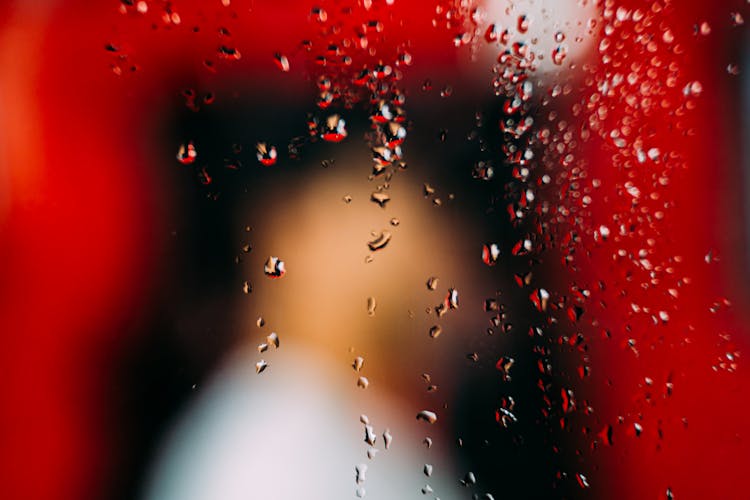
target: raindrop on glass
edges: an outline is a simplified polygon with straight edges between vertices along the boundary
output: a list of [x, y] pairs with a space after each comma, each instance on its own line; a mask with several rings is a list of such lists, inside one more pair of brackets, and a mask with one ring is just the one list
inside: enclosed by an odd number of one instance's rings
[[358, 464], [355, 468], [355, 480], [358, 485], [360, 485], [364, 483], [366, 479], [366, 472], [368, 467], [367, 464]]
[[423, 421], [428, 423], [433, 424], [437, 421], [438, 417], [437, 417], [436, 413], [429, 410], [421, 410], [416, 416], [416, 420]]
[[321, 133], [321, 138], [329, 142], [340, 142], [347, 136], [346, 123], [339, 115], [335, 114], [328, 117]]
[[390, 201], [390, 196], [386, 193], [382, 191], [376, 191], [371, 194], [371, 201], [378, 204], [380, 207], [385, 208], [386, 203]]
[[429, 334], [431, 338], [435, 338], [439, 337], [442, 332], [442, 328], [438, 325], [433, 325], [429, 330]]
[[528, 17], [526, 15], [522, 15], [518, 17], [517, 25], [517, 29], [519, 33], [523, 34], [527, 32], [529, 28], [530, 21]]
[[454, 288], [450, 288], [446, 297], [446, 301], [450, 309], [458, 309], [458, 291]]
[[274, 61], [276, 65], [280, 70], [284, 72], [288, 72], [290, 68], [288, 58], [284, 55], [277, 52], [274, 56]]
[[369, 425], [365, 425], [365, 436], [364, 441], [371, 446], [375, 446], [374, 445], [376, 441], [376, 436], [374, 430], [372, 426], [368, 424]]
[[364, 357], [359, 356], [354, 359], [354, 360], [352, 364], [353, 369], [358, 372], [362, 369], [364, 361]]
[[477, 483], [476, 482], [476, 478], [473, 472], [468, 472], [464, 477], [464, 478], [460, 480], [460, 483], [465, 486], [472, 486]]
[[389, 429], [386, 429], [383, 433], [384, 446], [387, 451], [389, 449], [393, 439], [392, 434], [391, 434]]
[[275, 349], [276, 348], [279, 348], [280, 343], [278, 334], [274, 332], [272, 332], [267, 336], [266, 340], [269, 345], [273, 345]]
[[576, 479], [578, 483], [581, 488], [589, 488], [590, 486], [586, 477], [586, 476], [580, 473], [576, 473]]
[[256, 155], [258, 160], [262, 165], [266, 166], [270, 166], [275, 164], [277, 160], [277, 151], [275, 147], [276, 146], [268, 145], [264, 142], [259, 142], [256, 146]]
[[283, 277], [286, 271], [284, 262], [277, 257], [269, 256], [267, 260], [264, 265], [264, 271], [265, 275], [271, 278], [278, 278]]
[[495, 243], [484, 244], [482, 251], [482, 259], [485, 264], [489, 266], [494, 266], [496, 263], [500, 255], [500, 250], [499, 246]]
[[180, 145], [176, 156], [177, 160], [181, 163], [187, 165], [193, 163], [197, 157], [197, 152], [193, 143], [191, 142], [187, 142], [189, 143]]
[[391, 233], [387, 231], [383, 231], [378, 234], [374, 234], [372, 239], [368, 242], [368, 246], [370, 250], [375, 251], [380, 250], [386, 247], [389, 242], [391, 238]]

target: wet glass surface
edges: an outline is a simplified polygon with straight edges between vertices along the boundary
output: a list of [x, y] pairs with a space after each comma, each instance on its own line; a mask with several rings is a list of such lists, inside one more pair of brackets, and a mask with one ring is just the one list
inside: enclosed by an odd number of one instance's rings
[[0, 31], [0, 54], [11, 69], [1, 77], [5, 114], [0, 123], [0, 224], [6, 280], [0, 286], [4, 330], [9, 333], [7, 406], [9, 498], [277, 499], [382, 498], [745, 498], [741, 484], [748, 447], [743, 417], [750, 391], [743, 355], [746, 344], [747, 289], [748, 46], [748, 2], [739, 0], [699, 6], [667, 1], [432, 1], [378, 0], [169, 2], [122, 0], [91, 7], [83, 2], [11, 3]]

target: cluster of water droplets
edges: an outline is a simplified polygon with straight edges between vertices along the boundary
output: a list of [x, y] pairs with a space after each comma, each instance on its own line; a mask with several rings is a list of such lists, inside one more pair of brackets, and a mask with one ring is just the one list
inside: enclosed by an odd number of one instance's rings
[[[533, 353], [508, 349], [494, 363], [502, 393], [493, 415], [498, 425], [511, 431], [518, 422], [517, 403], [523, 397], [507, 389], [520, 363], [536, 364], [538, 392], [544, 430], [554, 427], [572, 433], [572, 420], [583, 430], [591, 450], [575, 449], [568, 455], [579, 457], [601, 446], [612, 446], [619, 435], [635, 437], [663, 431], [649, 429], [647, 414], [657, 401], [671, 397], [675, 382], [671, 373], [659, 378], [639, 373], [638, 398], [624, 398], [615, 416], [593, 417], [597, 407], [577, 393], [590, 392], [591, 344], [617, 342], [628, 355], [638, 358], [644, 350], [660, 352], [688, 342], [687, 338], [664, 345], [660, 331], [685, 314], [679, 301], [691, 280], [684, 270], [684, 255], [659, 243], [672, 229], [669, 220], [678, 205], [669, 187], [685, 168], [687, 162], [671, 139], [692, 136], [688, 118], [698, 107], [705, 88], [701, 80], [685, 72], [686, 39], [669, 27], [670, 2], [653, 2], [649, 9], [630, 9], [612, 0], [597, 2], [601, 16], [587, 21], [589, 32], [599, 34], [595, 62], [581, 64], [582, 82], [573, 83], [563, 78], [544, 79], [536, 70], [545, 57], [561, 69], [570, 62], [570, 45], [578, 41], [561, 29], [545, 34], [555, 42], [547, 54], [535, 49], [533, 18], [520, 12], [507, 27], [488, 20], [477, 2], [457, 0], [437, 4], [432, 25], [451, 34], [456, 47], [487, 45], [497, 51], [490, 84], [501, 108], [498, 130], [501, 151], [489, 151], [470, 168], [473, 178], [491, 182], [501, 169], [509, 169], [511, 180], [503, 188], [504, 209], [515, 230], [481, 246], [481, 262], [494, 269], [504, 258], [515, 259], [512, 280], [536, 314], [521, 333], [533, 338]], [[300, 43], [317, 95], [307, 121], [308, 137], [294, 138], [288, 146], [289, 157], [296, 157], [302, 144], [319, 140], [336, 144], [348, 139], [347, 116], [366, 107], [371, 125], [366, 139], [372, 156], [366, 178], [375, 184], [369, 200], [383, 210], [391, 203], [390, 187], [395, 174], [407, 168], [403, 150], [407, 134], [406, 97], [401, 84], [404, 69], [413, 61], [405, 43], [393, 45], [388, 20], [392, 2], [362, 1], [329, 2], [308, 12], [314, 35]], [[720, 333], [712, 360], [715, 371], [735, 371], [739, 355], [728, 332]], [[370, 251], [366, 263], [391, 244], [399, 219], [389, 218], [362, 245]], [[496, 297], [484, 299], [483, 310], [490, 314], [491, 331], [516, 334], [504, 304]], [[231, 62], [242, 58], [228, 30], [222, 30], [216, 54], [203, 63], [213, 69], [214, 59]], [[561, 262], [569, 271], [556, 283], [540, 283], [536, 269], [546, 261]], [[449, 286], [431, 311], [438, 320], [459, 306], [459, 291]], [[273, 167], [280, 157], [276, 146], [260, 139], [254, 148], [259, 165]], [[197, 146], [190, 140], [177, 147], [176, 159], [183, 165], [195, 165], [200, 156]], [[375, 458], [377, 435], [367, 416], [361, 415], [367, 459]], [[270, 255], [263, 268], [268, 278], [281, 278], [287, 272], [283, 260]], [[358, 389], [367, 389], [371, 382], [364, 373], [365, 358], [357, 355], [352, 361]], [[591, 480], [582, 471], [559, 471], [558, 478], [588, 489]], [[365, 497], [367, 462], [355, 465], [356, 496]], [[117, 45], [106, 46], [116, 59], [112, 70], [119, 75], [130, 62]], [[212, 102], [213, 96], [183, 93], [189, 110]], [[147, 2], [122, 2], [123, 14], [146, 15]], [[435, 409], [419, 409], [415, 419], [429, 425], [439, 421]], [[279, 337], [272, 331], [258, 347], [260, 354], [279, 347]], [[721, 314], [732, 304], [719, 296], [706, 308], [711, 315]], [[593, 277], [589, 270], [606, 264], [615, 269], [607, 282]], [[273, 62], [281, 72], [291, 71], [289, 56], [275, 52]], [[695, 37], [710, 36], [711, 26], [703, 20], [694, 27]], [[162, 22], [179, 26], [180, 14], [168, 9]], [[438, 339], [445, 330], [436, 322], [428, 328], [429, 339]], [[555, 371], [560, 358], [575, 369], [561, 376]], [[213, 182], [205, 167], [199, 167], [198, 177], [204, 185]], [[366, 314], [375, 316], [377, 300], [366, 297]], [[437, 205], [443, 203], [427, 183], [423, 192]], [[438, 277], [432, 276], [425, 283], [429, 292], [439, 290]], [[729, 21], [735, 26], [744, 25], [742, 14], [733, 11]], [[393, 439], [387, 427], [382, 434], [385, 450]], [[267, 369], [268, 363], [262, 358], [256, 364], [257, 374]], [[466, 486], [477, 482], [471, 471], [461, 482]], [[485, 126], [486, 116], [475, 114], [477, 128]], [[424, 476], [432, 477], [433, 465], [423, 464]], [[653, 125], [670, 119], [669, 132]], [[739, 73], [736, 63], [727, 63], [728, 74]], [[606, 317], [622, 319], [623, 325], [607, 324]], [[710, 266], [715, 257], [708, 251], [705, 264]], [[553, 439], [555, 451], [562, 453], [559, 439]], [[245, 281], [243, 291], [248, 295], [253, 287]], [[453, 90], [446, 86], [440, 93], [448, 97]], [[427, 373], [428, 390], [436, 390]], [[421, 493], [434, 493], [428, 483]]]

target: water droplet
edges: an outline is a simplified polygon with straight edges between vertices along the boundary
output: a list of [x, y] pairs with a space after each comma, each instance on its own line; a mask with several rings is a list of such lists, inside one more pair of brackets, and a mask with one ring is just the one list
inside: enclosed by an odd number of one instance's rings
[[564, 32], [560, 31], [556, 31], [554, 35], [554, 41], [557, 43], [561, 43], [565, 40], [565, 36]]
[[366, 491], [364, 487], [360, 487], [359, 489], [358, 487], [355, 493], [358, 498], [362, 498], [365, 497], [366, 493]]
[[427, 410], [422, 410], [416, 415], [416, 419], [422, 421], [433, 424], [437, 421], [438, 417], [434, 412]]
[[446, 313], [448, 309], [448, 305], [444, 301], [436, 306], [434, 310], [435, 310], [436, 315], [440, 318], [441, 317]]
[[425, 444], [426, 448], [430, 449], [433, 443], [433, 442], [432, 438], [428, 437], [425, 437], [423, 441], [423, 444]]
[[262, 373], [268, 367], [268, 363], [264, 360], [259, 360], [255, 365], [257, 375], [258, 374]]
[[353, 198], [349, 195], [346, 195], [342, 198], [344, 202], [348, 204], [351, 203], [352, 199]]
[[495, 23], [490, 24], [485, 32], [484, 36], [486, 43], [490, 43], [498, 41], [500, 37], [500, 29]]
[[313, 7], [311, 10], [311, 18], [315, 21], [322, 23], [326, 22], [328, 17], [327, 12], [323, 9], [319, 7]]
[[257, 346], [258, 353], [262, 353], [267, 351], [269, 346], [268, 345], [267, 343], [262, 343]]
[[425, 463], [423, 468], [423, 472], [425, 476], [429, 477], [432, 475], [433, 471], [433, 465]]
[[525, 15], [521, 15], [518, 17], [517, 24], [517, 29], [519, 33], [523, 34], [527, 32], [529, 28], [530, 21], [528, 17]]
[[245, 281], [244, 280], [242, 289], [244, 294], [250, 294], [252, 291], [252, 286], [249, 281]]
[[212, 178], [208, 173], [206, 167], [202, 167], [198, 173], [198, 177], [202, 185], [207, 185], [211, 184], [212, 180]]
[[535, 290], [531, 293], [529, 297], [531, 301], [539, 312], [546, 311], [550, 295], [544, 288], [540, 288]]
[[405, 139], [406, 135], [406, 130], [400, 123], [392, 122], [383, 130], [384, 134], [384, 138], [385, 146], [389, 148], [395, 148], [403, 143]]
[[438, 325], [433, 325], [429, 330], [429, 334], [431, 338], [435, 338], [439, 337], [442, 332], [442, 328]]
[[687, 84], [683, 89], [683, 94], [686, 96], [698, 96], [702, 93], [703, 89], [702, 83], [698, 81], [694, 81]]
[[320, 93], [318, 97], [316, 102], [317, 106], [321, 109], [325, 109], [329, 107], [332, 103], [334, 98], [333, 93], [326, 91]]
[[[497, 409], [495, 413], [495, 417], [497, 422], [503, 425], [503, 427], [508, 428], [511, 423], [517, 422], [517, 419], [513, 412], [508, 408], [501, 407]], [[512, 408], [512, 403], [509, 407]]]
[[386, 429], [383, 434], [384, 445], [386, 450], [388, 450], [389, 449], [393, 439], [389, 429]]
[[366, 389], [369, 385], [369, 381], [366, 377], [362, 376], [360, 376], [357, 381], [357, 385], [359, 388]]
[[476, 484], [476, 478], [474, 474], [470, 471], [465, 475], [463, 479], [460, 480], [460, 483], [464, 486], [471, 486], [475, 484]]
[[642, 425], [636, 422], [633, 426], [635, 434], [636, 437], [640, 437], [643, 431], [643, 429]]
[[376, 299], [373, 297], [368, 297], [367, 300], [367, 312], [369, 316], [374, 316], [377, 305]]
[[284, 276], [286, 271], [284, 262], [277, 257], [269, 256], [264, 266], [264, 271], [265, 275], [271, 278], [279, 278]]
[[454, 288], [450, 288], [446, 297], [446, 301], [450, 309], [458, 309], [458, 291]]
[[262, 165], [266, 166], [270, 166], [275, 164], [277, 160], [277, 151], [275, 146], [270, 146], [263, 142], [259, 142], [256, 146], [256, 155], [258, 160]]
[[559, 45], [554, 48], [551, 55], [553, 63], [556, 65], [562, 65], [568, 53], [568, 49], [566, 45]]
[[188, 165], [193, 163], [197, 157], [197, 152], [194, 145], [192, 141], [185, 144], [180, 144], [176, 157], [179, 162], [183, 164]]
[[377, 203], [381, 208], [385, 208], [386, 203], [390, 201], [390, 196], [386, 192], [380, 191], [376, 191], [371, 194], [371, 201]]
[[504, 356], [500, 358], [496, 364], [496, 369], [501, 372], [503, 380], [507, 382], [511, 380], [510, 371], [515, 361], [512, 357]]
[[360, 356], [355, 358], [352, 364], [353, 369], [358, 372], [362, 370], [362, 366], [363, 368], [364, 358]]
[[219, 57], [226, 60], [237, 60], [241, 59], [241, 54], [239, 50], [234, 47], [227, 46], [225, 45], [221, 45], [218, 50]]
[[346, 123], [337, 113], [328, 117], [321, 133], [321, 138], [329, 142], [340, 142], [347, 136]]
[[371, 251], [375, 251], [380, 250], [386, 247], [389, 242], [391, 238], [391, 233], [387, 231], [383, 231], [378, 234], [373, 234], [373, 239], [371, 240], [367, 244]]
[[395, 218], [391, 218], [390, 223], [392, 226], [396, 227], [400, 225], [400, 221], [399, 219], [394, 217]]
[[438, 285], [439, 278], [434, 276], [430, 277], [429, 277], [426, 283], [427, 288], [432, 291], [436, 290]]
[[274, 61], [277, 66], [280, 70], [284, 72], [288, 72], [290, 68], [288, 58], [284, 55], [277, 52], [274, 56]]
[[375, 446], [374, 445], [376, 441], [376, 436], [373, 428], [371, 425], [367, 424], [366, 426], [365, 424], [365, 436], [364, 441], [371, 446]]
[[276, 348], [279, 348], [280, 343], [278, 334], [274, 332], [272, 332], [267, 336], [266, 340], [269, 345], [273, 345], [275, 349]]
[[432, 487], [430, 485], [426, 485], [420, 489], [423, 495], [427, 495], [432, 493], [433, 491]]
[[472, 167], [472, 177], [476, 179], [487, 181], [491, 180], [494, 176], [495, 171], [493, 166], [488, 162], [483, 161], [479, 161]]
[[396, 65], [399, 66], [409, 66], [411, 65], [413, 61], [413, 57], [410, 53], [406, 52], [402, 52], [399, 56]]
[[489, 266], [494, 266], [496, 263], [500, 255], [500, 247], [495, 243], [484, 244], [482, 251], [482, 259], [485, 264]]
[[371, 120], [377, 123], [385, 124], [386, 123], [393, 119], [394, 116], [390, 106], [385, 100], [380, 100], [376, 106], [375, 110], [371, 116]]
[[262, 328], [265, 324], [265, 320], [262, 317], [258, 317], [256, 321], [256, 326], [260, 328], [261, 326]]
[[580, 473], [576, 473], [576, 479], [578, 483], [581, 488], [589, 488], [590, 486], [587, 480], [586, 476]]
[[358, 485], [360, 485], [364, 483], [366, 479], [366, 472], [368, 468], [367, 464], [358, 464], [355, 468], [355, 480]]

